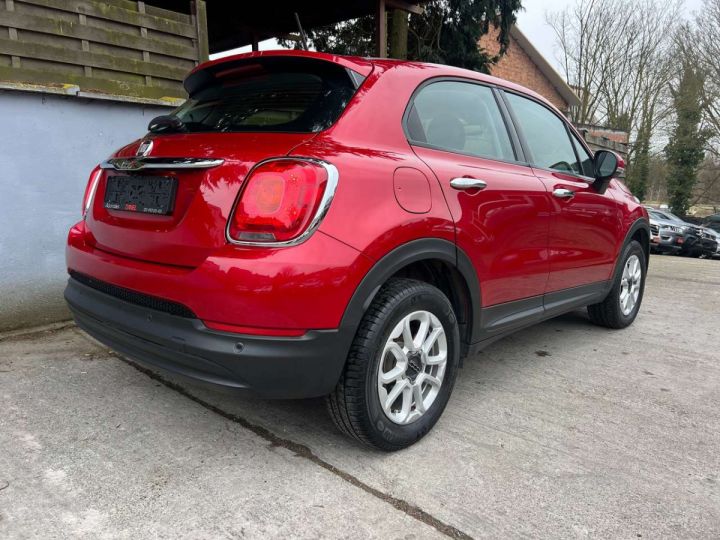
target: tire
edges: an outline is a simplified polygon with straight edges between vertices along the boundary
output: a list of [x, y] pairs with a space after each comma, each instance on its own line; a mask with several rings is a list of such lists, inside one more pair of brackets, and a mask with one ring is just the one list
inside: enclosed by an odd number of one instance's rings
[[[588, 313], [591, 321], [598, 325], [614, 329], [622, 329], [633, 323], [639, 311], [643, 298], [647, 269], [647, 263], [644, 251], [639, 243], [633, 240], [623, 249], [620, 259], [620, 264], [616, 272], [612, 289], [603, 302], [588, 306]], [[628, 287], [633, 292], [637, 284], [637, 296], [631, 309], [627, 311], [627, 305], [621, 307], [621, 296]], [[637, 273], [630, 272], [633, 278], [628, 285], [626, 269], [629, 262], [633, 257], [639, 266], [639, 282], [637, 278]]]
[[[367, 445], [386, 451], [396, 451], [412, 445], [428, 433], [442, 414], [451, 394], [457, 374], [460, 352], [460, 340], [457, 320], [450, 301], [438, 288], [423, 282], [409, 279], [391, 279], [380, 289], [363, 318], [351, 347], [344, 370], [335, 390], [326, 399], [329, 413], [337, 427], [346, 434]], [[422, 324], [428, 323], [427, 337], [438, 334], [428, 354], [415, 349], [413, 345], [409, 354], [405, 351], [406, 345], [405, 334], [397, 335], [398, 328], [405, 328], [406, 321], [413, 338], [420, 340]], [[401, 395], [384, 409], [381, 400], [381, 385], [386, 394], [385, 403], [392, 397], [393, 391], [402, 388]], [[394, 373], [399, 373], [397, 381], [380, 384], [380, 368], [390, 379]], [[443, 355], [443, 343], [445, 347], [445, 362], [436, 364]], [[420, 392], [422, 397], [418, 406], [415, 392]], [[408, 399], [408, 387], [412, 398]]]

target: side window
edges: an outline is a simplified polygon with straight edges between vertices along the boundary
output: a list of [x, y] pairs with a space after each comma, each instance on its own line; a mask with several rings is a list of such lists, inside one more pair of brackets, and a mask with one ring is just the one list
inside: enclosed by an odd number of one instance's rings
[[580, 174], [586, 177], [593, 178], [594, 176], [594, 167], [593, 158], [574, 134], [572, 134], [571, 137], [580, 161]]
[[507, 97], [526, 140], [527, 144], [532, 155], [532, 161], [534, 165], [543, 168], [578, 174], [580, 169], [574, 149], [563, 121], [547, 108], [529, 99], [507, 92]]
[[411, 142], [426, 144], [444, 150], [493, 159], [512, 161], [516, 159], [509, 135], [491, 88], [476, 84], [453, 81], [442, 81], [427, 85], [420, 90], [415, 97], [407, 119], [407, 130]]

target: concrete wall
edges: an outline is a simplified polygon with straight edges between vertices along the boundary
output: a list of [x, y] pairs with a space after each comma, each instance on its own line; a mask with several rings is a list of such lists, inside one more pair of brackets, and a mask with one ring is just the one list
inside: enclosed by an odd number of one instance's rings
[[3, 91], [0, 95], [0, 331], [49, 323], [69, 318], [62, 296], [66, 275], [64, 260], [64, 245], [69, 227], [80, 219], [82, 198], [89, 174], [93, 167], [121, 146], [145, 134], [150, 119], [169, 110], [160, 106], [63, 96], [33, 92]]

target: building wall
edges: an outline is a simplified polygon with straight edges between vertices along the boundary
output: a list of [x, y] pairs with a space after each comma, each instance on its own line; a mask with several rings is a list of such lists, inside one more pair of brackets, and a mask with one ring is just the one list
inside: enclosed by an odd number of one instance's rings
[[164, 107], [62, 96], [32, 92], [0, 91], [0, 116], [2, 123], [0, 140], [0, 331], [53, 322], [69, 318], [62, 296], [66, 275], [64, 259], [64, 246], [68, 228], [79, 220], [83, 195], [89, 174], [93, 167], [119, 147], [143, 135], [150, 119], [169, 110]]
[[[526, 87], [538, 93], [547, 99], [561, 111], [567, 112], [568, 104], [523, 49], [519, 45], [516, 40], [511, 37], [508, 51], [491, 70], [492, 75]], [[498, 30], [491, 27], [490, 32], [480, 38], [479, 46], [492, 56], [498, 54], [501, 45], [497, 42]]]

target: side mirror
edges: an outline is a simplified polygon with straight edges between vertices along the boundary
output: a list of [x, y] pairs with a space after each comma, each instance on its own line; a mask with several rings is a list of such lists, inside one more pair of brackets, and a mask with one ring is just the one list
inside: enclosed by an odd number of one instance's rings
[[595, 153], [593, 162], [595, 181], [593, 185], [596, 191], [602, 194], [606, 191], [612, 179], [624, 170], [625, 164], [623, 159], [618, 155], [610, 151], [601, 150]]
[[620, 169], [624, 169], [624, 161], [616, 153], [609, 151], [602, 150], [595, 153], [594, 160], [594, 174], [597, 181], [605, 182], [616, 176]]

